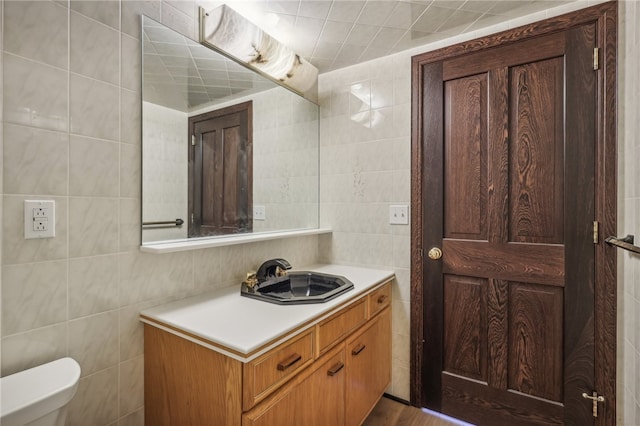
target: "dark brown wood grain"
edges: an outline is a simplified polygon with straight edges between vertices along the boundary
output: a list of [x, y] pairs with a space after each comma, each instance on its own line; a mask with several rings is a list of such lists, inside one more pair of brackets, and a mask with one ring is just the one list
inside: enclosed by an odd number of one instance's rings
[[560, 57], [525, 64], [510, 68], [510, 161], [510, 237], [508, 241], [538, 243], [562, 243], [563, 239], [564, 158], [563, 154], [564, 142], [563, 122], [564, 118], [564, 58]]
[[443, 385], [443, 394], [447, 396], [443, 400], [443, 410], [460, 413], [457, 418], [479, 425], [524, 426], [540, 426], [561, 425], [565, 424], [563, 420], [563, 409], [561, 405], [553, 402], [540, 399], [530, 398], [517, 392], [494, 389], [477, 382], [467, 381], [462, 378], [445, 373], [443, 373], [442, 381]]
[[497, 69], [503, 68], [513, 64], [532, 62], [545, 59], [551, 56], [562, 56], [565, 48], [565, 42], [564, 37], [560, 34], [554, 34], [537, 38], [530, 40], [522, 41], [513, 45], [500, 47], [501, 55], [486, 54], [491, 52], [484, 51], [474, 54], [468, 54], [458, 58], [454, 58], [445, 62], [443, 69], [443, 78], [448, 81], [466, 76], [470, 74], [482, 73]]
[[508, 282], [504, 280], [488, 279], [487, 302], [487, 343], [488, 347], [487, 372], [487, 381], [489, 386], [497, 389], [506, 390], [508, 385], [508, 352], [509, 348], [508, 333], [508, 309], [509, 305], [508, 294]]
[[617, 233], [617, 208], [616, 204], [617, 190], [617, 160], [616, 155], [617, 129], [616, 125], [617, 107], [616, 67], [617, 53], [618, 3], [614, 2], [607, 5], [597, 23], [597, 32], [601, 69], [597, 72], [598, 88], [597, 116], [606, 118], [597, 122], [596, 185], [596, 217], [600, 225], [600, 242], [596, 245], [595, 262], [596, 283], [595, 290], [595, 339], [596, 390], [606, 398], [605, 404], [601, 404], [596, 424], [599, 426], [616, 424], [616, 356], [617, 280], [616, 249], [603, 243], [603, 239]]
[[442, 262], [430, 260], [425, 254], [432, 247], [441, 247], [443, 231], [443, 211], [442, 207], [444, 200], [442, 183], [443, 175], [443, 124], [444, 120], [442, 107], [443, 103], [442, 64], [436, 63], [423, 67], [423, 79], [422, 84], [423, 96], [434, 102], [423, 106], [421, 120], [424, 131], [420, 143], [425, 145], [421, 150], [425, 153], [422, 166], [431, 172], [420, 175], [422, 179], [422, 191], [419, 195], [424, 215], [430, 219], [429, 226], [420, 226], [422, 231], [420, 248], [421, 256], [419, 262], [429, 262], [429, 267], [424, 269], [424, 273], [415, 284], [422, 287], [419, 292], [423, 293], [422, 317], [417, 320], [423, 323], [424, 332], [420, 338], [421, 361], [429, 360], [426, 366], [421, 366], [422, 375], [421, 382], [426, 385], [420, 390], [422, 405], [436, 410], [440, 410], [440, 383], [443, 364], [443, 307], [442, 303], [443, 293]]
[[509, 103], [508, 84], [509, 72], [507, 66], [489, 71], [489, 79], [492, 83], [488, 94], [489, 110], [493, 112], [488, 117], [489, 126], [487, 145], [488, 166], [487, 171], [487, 195], [488, 221], [487, 238], [489, 242], [506, 243], [508, 239], [509, 220], [507, 220], [509, 212], [508, 184], [509, 168], [509, 120], [508, 111]]
[[562, 402], [563, 398], [563, 288], [519, 283], [512, 283], [509, 287], [509, 389], [553, 401]]
[[452, 274], [526, 282], [534, 282], [560, 286], [564, 285], [564, 249], [563, 245], [539, 244], [534, 245], [514, 243], [492, 243], [481, 241], [471, 241], [444, 239], [443, 244], [443, 269], [445, 273]]
[[[449, 46], [417, 55], [412, 58], [414, 66], [419, 66], [430, 63], [471, 54], [475, 52], [486, 51], [497, 46], [504, 47], [514, 43], [537, 38], [559, 32], [587, 23], [595, 22], [606, 16], [610, 23], [615, 23], [612, 10], [617, 8], [616, 1], [602, 4], [561, 15], [490, 35]], [[607, 43], [614, 43], [616, 41], [608, 38]], [[608, 54], [615, 56], [615, 51]], [[610, 44], [610, 48], [615, 45]]]
[[487, 158], [487, 78], [485, 73], [447, 82], [444, 84], [446, 108], [444, 112], [445, 127], [444, 156], [444, 173], [447, 177], [444, 190], [444, 235], [448, 238], [461, 238], [482, 240], [486, 239], [486, 220], [487, 213], [486, 202]]
[[[422, 105], [423, 67], [416, 63], [415, 57], [412, 61], [412, 83], [413, 91], [411, 107], [411, 207], [410, 222], [411, 226], [410, 249], [411, 266], [410, 271], [410, 293], [412, 302], [410, 306], [410, 320], [411, 324], [410, 341], [410, 400], [412, 405], [422, 407], [424, 403], [423, 394], [423, 377], [424, 371], [423, 364], [424, 328], [425, 324], [423, 299], [424, 295], [423, 286], [424, 269], [423, 264], [424, 251], [423, 246], [424, 237], [423, 232], [423, 175], [422, 171], [423, 157], [423, 110]], [[419, 87], [420, 93], [415, 92]]]
[[583, 392], [589, 393], [595, 390], [594, 316], [595, 258], [595, 246], [593, 242], [593, 223], [595, 216], [596, 89], [596, 74], [593, 70], [593, 62], [590, 57], [596, 42], [596, 25], [591, 23], [568, 31], [566, 60], [567, 92], [572, 95], [566, 97], [566, 127], [572, 131], [566, 133], [566, 164], [565, 179], [567, 188], [576, 188], [565, 195], [566, 210], [571, 213], [565, 215], [565, 260], [567, 267], [565, 293], [565, 317], [572, 320], [565, 323], [564, 355], [565, 359], [565, 397], [564, 402], [566, 411], [574, 413], [572, 420], [576, 424], [586, 424], [593, 421], [590, 410], [591, 403], [582, 397]]
[[487, 280], [473, 277], [467, 277], [444, 275], [444, 336], [445, 346], [444, 361], [444, 370], [452, 373], [459, 374], [478, 380], [487, 381], [486, 369], [487, 365], [486, 294]]

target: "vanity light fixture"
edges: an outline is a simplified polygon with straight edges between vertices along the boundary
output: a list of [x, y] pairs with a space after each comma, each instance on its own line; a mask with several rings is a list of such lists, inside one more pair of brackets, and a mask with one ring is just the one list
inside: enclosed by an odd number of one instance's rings
[[317, 102], [317, 82], [318, 72], [317, 68], [227, 5], [222, 5], [209, 11], [200, 8], [200, 43], [231, 56], [261, 73], [279, 82], [312, 101]]

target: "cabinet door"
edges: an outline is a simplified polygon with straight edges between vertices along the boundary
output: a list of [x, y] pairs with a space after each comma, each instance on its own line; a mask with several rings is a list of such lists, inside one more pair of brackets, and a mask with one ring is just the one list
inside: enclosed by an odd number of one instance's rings
[[347, 341], [347, 387], [346, 396], [347, 400], [346, 425], [360, 425], [375, 405], [384, 392], [390, 381], [391, 375], [391, 324], [390, 309], [387, 308], [371, 321], [371, 325]]
[[327, 356], [324, 361], [318, 362], [319, 368], [312, 367], [313, 372], [296, 385], [287, 387], [262, 403], [243, 416], [243, 426], [311, 426], [344, 425], [345, 409], [345, 351], [341, 350], [332, 356]]

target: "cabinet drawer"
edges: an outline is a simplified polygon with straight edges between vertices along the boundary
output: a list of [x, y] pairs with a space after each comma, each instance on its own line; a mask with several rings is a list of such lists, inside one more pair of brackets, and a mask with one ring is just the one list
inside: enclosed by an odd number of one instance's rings
[[380, 288], [373, 292], [368, 296], [369, 304], [369, 316], [370, 318], [386, 307], [390, 305], [391, 301], [391, 284], [387, 283]]
[[308, 426], [344, 426], [345, 410], [345, 382], [346, 374], [344, 345], [340, 345], [320, 358], [314, 363], [251, 410], [242, 415], [242, 426], [279, 426], [283, 425]]
[[280, 346], [251, 362], [244, 365], [243, 410], [247, 410], [276, 389], [299, 371], [314, 361], [314, 334], [312, 329]]
[[344, 337], [366, 322], [367, 318], [367, 299], [362, 299], [344, 311], [324, 321], [318, 325], [318, 347], [319, 353], [323, 353]]

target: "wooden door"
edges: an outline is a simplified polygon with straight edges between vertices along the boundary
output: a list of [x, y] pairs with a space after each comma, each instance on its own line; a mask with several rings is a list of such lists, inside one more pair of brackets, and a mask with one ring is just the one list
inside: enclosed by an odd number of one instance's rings
[[252, 103], [248, 102], [189, 118], [189, 132], [191, 143], [189, 167], [189, 237], [252, 232]]
[[424, 264], [424, 301], [425, 311], [423, 377], [424, 405], [480, 425], [582, 425], [593, 424], [591, 405], [581, 394], [594, 390], [594, 252], [596, 120], [597, 72], [593, 70], [596, 24], [586, 24], [569, 30], [424, 65], [423, 71], [424, 149]]

